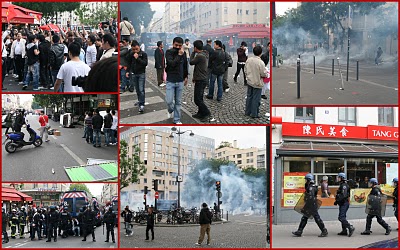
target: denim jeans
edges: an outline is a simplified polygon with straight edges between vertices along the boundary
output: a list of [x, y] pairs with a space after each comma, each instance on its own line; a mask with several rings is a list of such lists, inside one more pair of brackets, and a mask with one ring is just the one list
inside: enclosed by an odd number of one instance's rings
[[179, 82], [175, 83], [167, 81], [166, 86], [166, 100], [168, 112], [170, 113], [174, 112], [174, 123], [180, 122], [181, 112], [181, 101], [182, 93], [184, 85], [184, 82]]
[[38, 62], [34, 63], [36, 64], [30, 65], [28, 67], [28, 72], [27, 72], [24, 84], [26, 86], [28, 86], [31, 80], [31, 75], [29, 74], [31, 71], [32, 75], [33, 85], [33, 89], [38, 89], [39, 81], [39, 66], [40, 66]]
[[[57, 77], [59, 70], [52, 70], [51, 73], [52, 78], [51, 85], [54, 86], [57, 79]], [[58, 92], [63, 92], [63, 83], [62, 83], [60, 88]]]
[[101, 129], [93, 129], [93, 145], [101, 145]]
[[223, 78], [224, 74], [218, 75], [212, 74], [211, 77], [209, 89], [209, 96], [212, 97], [214, 96], [214, 89], [215, 81], [217, 80], [218, 91], [217, 92], [217, 100], [221, 100], [222, 99], [223, 89]]
[[123, 67], [120, 71], [120, 76], [121, 82], [120, 89], [121, 91], [125, 91], [125, 88], [128, 86], [129, 82], [129, 78], [126, 77], [126, 71]]
[[262, 89], [256, 88], [254, 88], [248, 85], [247, 95], [246, 104], [245, 114], [253, 117], [257, 117], [259, 113], [259, 108], [260, 104], [261, 96]]
[[145, 102], [145, 73], [141, 74], [131, 74], [131, 83], [134, 84], [134, 89], [135, 87], [136, 91], [138, 98], [139, 106], [144, 106]]
[[111, 143], [116, 143], [117, 141], [117, 130], [111, 130]]
[[104, 128], [103, 130], [105, 137], [105, 143], [107, 146], [110, 142], [111, 130], [111, 128]]
[[93, 128], [91, 127], [86, 127], [86, 141], [89, 143], [93, 143], [94, 145], [93, 140]]

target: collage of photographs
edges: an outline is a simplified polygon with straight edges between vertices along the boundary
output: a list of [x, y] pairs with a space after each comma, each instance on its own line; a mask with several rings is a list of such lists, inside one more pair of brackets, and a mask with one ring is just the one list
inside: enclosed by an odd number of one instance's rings
[[398, 1], [343, 2], [229, 1], [120, 1], [116, 0], [82, 1], [26, 1], [20, 2], [2, 1], [2, 90], [1, 94], [2, 128], [1, 160], [2, 248], [43, 248], [58, 249], [81, 248], [140, 248], [191, 248], [279, 248], [283, 249], [360, 248], [398, 248], [398, 144], [399, 140], [398, 39]]

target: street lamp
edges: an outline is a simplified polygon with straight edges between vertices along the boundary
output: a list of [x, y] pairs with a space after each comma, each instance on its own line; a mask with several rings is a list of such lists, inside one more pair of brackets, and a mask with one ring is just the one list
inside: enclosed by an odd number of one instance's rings
[[177, 207], [180, 208], [180, 184], [183, 180], [182, 176], [180, 174], [180, 145], [180, 136], [185, 133], [187, 132], [191, 132], [190, 133], [189, 135], [193, 137], [194, 135], [193, 131], [191, 130], [181, 131], [180, 128], [172, 127], [171, 130], [170, 138], [174, 138], [174, 134], [178, 135], [178, 174], [176, 178], [176, 180], [178, 183], [178, 198]]

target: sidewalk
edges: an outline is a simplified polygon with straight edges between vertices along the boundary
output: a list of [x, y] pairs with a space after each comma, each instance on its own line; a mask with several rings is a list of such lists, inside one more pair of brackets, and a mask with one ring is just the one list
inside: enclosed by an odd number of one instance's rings
[[361, 235], [361, 232], [365, 230], [366, 219], [356, 220], [349, 220], [349, 223], [355, 227], [355, 231], [352, 237], [342, 236], [336, 234], [341, 231], [341, 225], [339, 221], [323, 221], [328, 231], [328, 237], [323, 238], [319, 237], [320, 231], [314, 220], [309, 220], [307, 225], [303, 232], [302, 237], [296, 237], [292, 235], [292, 231], [296, 231], [300, 222], [300, 215], [299, 218], [299, 223], [293, 224], [272, 225], [272, 247], [277, 248], [321, 248], [322, 246], [325, 248], [356, 248], [380, 241], [393, 239], [398, 237], [398, 231], [395, 230], [398, 226], [397, 221], [395, 217], [384, 217], [383, 219], [392, 227], [392, 231], [390, 235], [385, 235], [385, 230], [377, 223], [376, 218], [373, 219], [371, 231], [374, 232], [370, 235]]

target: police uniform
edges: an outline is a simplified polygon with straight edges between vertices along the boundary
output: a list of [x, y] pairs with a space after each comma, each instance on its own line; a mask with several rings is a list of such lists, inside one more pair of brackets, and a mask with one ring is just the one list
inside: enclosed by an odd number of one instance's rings
[[95, 213], [90, 209], [88, 209], [84, 212], [83, 217], [83, 221], [85, 229], [84, 232], [84, 239], [81, 241], [86, 241], [86, 239], [87, 235], [91, 233], [94, 242], [96, 241], [95, 238], [94, 226], [95, 222]]
[[[385, 235], [389, 235], [391, 231], [391, 229], [389, 225], [382, 219], [382, 216], [376, 214], [372, 214], [372, 209], [370, 209], [366, 220], [366, 227], [365, 231], [360, 234], [365, 235], [370, 235], [371, 231], [370, 232], [372, 221], [372, 220], [375, 216], [377, 218], [377, 222], [384, 228], [386, 229], [386, 231]], [[382, 196], [382, 193], [379, 187], [375, 186], [373, 186], [369, 195], [380, 197]], [[377, 209], [381, 209], [380, 207]]]
[[111, 233], [113, 243], [115, 243], [114, 228], [114, 227], [116, 216], [112, 211], [112, 209], [109, 209], [106, 214], [105, 212], [104, 218], [104, 222], [106, 225], [107, 233], [106, 237], [106, 241], [104, 242], [109, 242], [109, 234]]
[[399, 184], [397, 184], [394, 190], [393, 195], [393, 201], [394, 199], [393, 203], [394, 201], [393, 205], [394, 209], [395, 209], [394, 214], [398, 222], [398, 187], [397, 185]]
[[62, 231], [62, 238], [67, 238], [68, 236], [68, 232], [70, 228], [71, 224], [72, 218], [70, 214], [67, 210], [69, 208], [65, 207], [63, 213], [62, 211], [60, 215], [61, 225], [60, 227]]
[[57, 228], [59, 221], [60, 218], [58, 210], [57, 212], [54, 207], [50, 207], [50, 212], [48, 213], [47, 220], [47, 225], [48, 231], [47, 235], [48, 239], [46, 242], [50, 242], [53, 235], [55, 243], [57, 240]]
[[[306, 204], [310, 204], [311, 206], [317, 206], [316, 199], [317, 201], [318, 186], [311, 180], [306, 182], [305, 187], [305, 202]], [[318, 237], [324, 237], [328, 235], [327, 229], [326, 229], [322, 220], [318, 212], [318, 208], [317, 207], [313, 207], [312, 209], [313, 211], [312, 216], [317, 224], [321, 231], [321, 233]], [[291, 233], [296, 236], [301, 236], [302, 233], [307, 223], [309, 218], [307, 216], [303, 215], [298, 230], [294, 232]]]
[[[342, 180], [338, 189], [337, 192], [335, 199], [335, 205], [339, 205], [339, 214], [338, 219], [341, 223], [342, 228], [342, 232], [338, 233], [338, 235], [349, 235], [349, 237], [353, 234], [354, 230], [354, 227], [347, 221], [346, 216], [349, 206], [350, 188], [346, 180]], [[347, 229], [349, 230], [349, 234], [347, 234]]]

